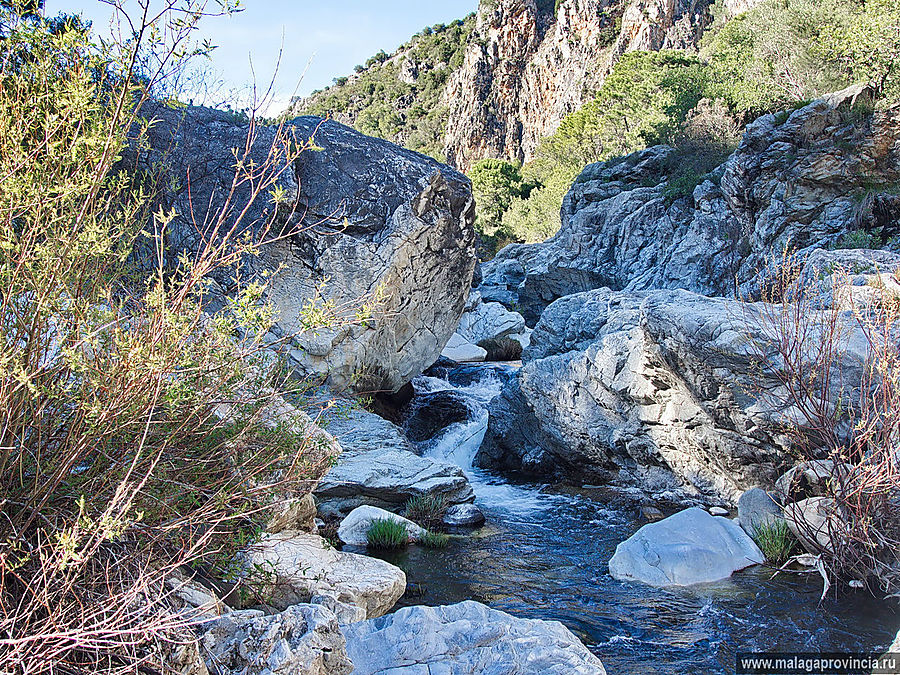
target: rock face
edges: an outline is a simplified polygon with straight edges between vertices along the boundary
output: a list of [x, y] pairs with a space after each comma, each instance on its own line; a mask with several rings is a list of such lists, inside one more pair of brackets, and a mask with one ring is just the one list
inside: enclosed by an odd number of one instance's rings
[[[518, 374], [492, 404], [488, 433], [475, 461], [479, 466], [543, 473], [570, 473], [582, 480], [614, 481], [656, 492], [677, 488], [708, 499], [734, 502], [748, 487], [775, 482], [788, 442], [778, 428], [786, 406], [777, 396], [755, 397], [756, 388], [777, 390], [777, 384], [759, 378], [758, 353], [748, 347], [753, 339], [765, 340], [764, 323], [754, 324], [756, 307], [681, 291], [625, 293], [602, 289], [565, 297], [545, 310]], [[844, 356], [844, 382], [858, 378], [866, 347], [860, 335]]]
[[371, 506], [360, 506], [354, 510], [342, 521], [338, 530], [338, 536], [344, 544], [359, 546], [366, 546], [368, 542], [367, 532], [376, 520], [389, 520], [405, 526], [410, 542], [419, 541], [425, 534], [425, 530], [411, 521], [396, 514]]
[[247, 569], [266, 570], [267, 575], [261, 582], [266, 588], [267, 604], [282, 610], [294, 604], [308, 602], [317, 597], [330, 599], [335, 602], [361, 608], [360, 619], [378, 617], [389, 611], [405, 591], [406, 577], [402, 570], [384, 561], [361, 555], [333, 550], [320, 536], [303, 533], [286, 531], [272, 535], [268, 535], [246, 553]]
[[790, 245], [801, 257], [839, 241], [849, 230], [879, 231], [884, 238], [894, 235], [900, 202], [888, 189], [900, 181], [900, 166], [894, 158], [900, 147], [900, 107], [877, 112], [871, 119], [855, 124], [849, 106], [851, 92], [808, 104], [785, 118], [767, 114], [749, 125], [738, 150], [688, 197], [672, 200], [664, 194], [672, 148], [656, 146], [618, 160], [588, 166], [574, 183], [562, 206], [560, 231], [546, 243], [505, 247], [492, 261], [482, 266], [483, 280], [478, 289], [485, 301], [497, 301], [520, 311], [531, 327], [544, 308], [559, 297], [603, 286], [616, 290], [685, 289], [713, 296], [733, 295], [738, 287], [749, 294], [758, 286], [758, 270], [766, 268], [772, 254]]
[[[237, 229], [258, 230], [267, 222], [275, 223], [271, 235], [291, 235], [262, 247], [259, 256], [246, 261], [250, 273], [272, 275], [267, 299], [278, 311], [278, 323], [271, 338], [287, 340], [292, 363], [306, 373], [327, 376], [331, 385], [369, 391], [395, 391], [435, 361], [456, 326], [467, 298], [475, 261], [473, 219], [475, 209], [468, 178], [428, 158], [321, 118], [301, 117], [290, 123], [284, 132], [302, 142], [312, 137], [321, 150], [305, 152], [289, 167], [284, 160], [284, 142], [273, 127], [258, 126], [249, 159], [261, 167], [273, 147], [283, 152], [274, 156], [278, 176], [271, 188], [282, 193], [276, 213], [268, 190], [256, 199]], [[234, 174], [232, 148], [244, 148], [247, 129], [222, 112], [193, 106], [179, 112], [162, 107], [148, 112], [160, 120], [150, 131], [151, 151], [137, 158], [139, 167], [161, 159], [167, 163], [175, 187], [166, 206], [180, 214], [167, 229], [173, 253], [196, 250], [217, 219], [206, 214], [223, 211], [225, 229], [231, 226], [250, 197], [249, 181], [241, 183], [229, 208], [223, 205]], [[336, 327], [297, 332], [312, 303], [336, 320]], [[371, 319], [356, 320], [356, 310], [365, 305], [371, 309]], [[230, 275], [220, 279], [229, 294]]]
[[266, 616], [260, 611], [246, 610], [231, 613], [198, 626], [207, 664], [211, 672], [221, 675], [291, 675], [297, 673], [312, 675], [347, 675], [353, 671], [353, 665], [347, 656], [343, 637], [333, 614], [323, 607], [307, 604], [295, 604], [278, 614]]
[[657, 522], [645, 525], [634, 535], [618, 546], [609, 564], [610, 574], [619, 580], [638, 581], [654, 586], [681, 586], [720, 580], [745, 567], [763, 562], [764, 557], [756, 545], [739, 525], [724, 517], [716, 517], [699, 508], [690, 508]]
[[710, 19], [710, 0], [569, 0], [559, 3], [536, 0], [502, 0], [480, 4], [473, 41], [469, 43], [462, 67], [451, 76], [442, 99], [449, 108], [445, 154], [453, 165], [466, 169], [474, 161], [488, 156], [517, 161], [530, 161], [540, 140], [554, 132], [564, 117], [592, 97], [621, 55], [629, 51], [694, 47]]
[[473, 673], [502, 673], [506, 675], [604, 675], [605, 671], [600, 661], [588, 651], [568, 629], [558, 622], [516, 618], [473, 601], [467, 601], [455, 605], [438, 607], [407, 607], [383, 618], [342, 627], [347, 643], [347, 650], [355, 666], [354, 675], [425, 674], [467, 675]]
[[423, 495], [442, 496], [451, 504], [470, 502], [476, 497], [461, 467], [452, 464], [414, 454], [413, 447], [400, 428], [379, 416], [356, 407], [343, 406], [340, 410], [333, 410], [326, 417], [326, 428], [340, 441], [343, 451], [335, 465], [320, 481], [315, 491], [320, 511], [326, 515], [341, 516], [364, 504], [395, 510], [400, 510], [411, 497]]

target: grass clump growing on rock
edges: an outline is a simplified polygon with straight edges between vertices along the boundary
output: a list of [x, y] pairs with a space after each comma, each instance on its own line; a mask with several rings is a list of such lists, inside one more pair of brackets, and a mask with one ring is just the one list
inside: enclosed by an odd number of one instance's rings
[[439, 527], [443, 523], [443, 518], [449, 505], [445, 496], [441, 495], [419, 495], [409, 499], [406, 504], [405, 513], [407, 518], [428, 529]]
[[773, 522], [759, 525], [754, 528], [753, 537], [768, 562], [777, 565], [783, 564], [790, 558], [796, 547], [797, 541], [787, 524], [784, 520], [778, 519]]
[[403, 548], [409, 543], [409, 534], [406, 525], [402, 522], [386, 518], [373, 520], [367, 532], [367, 543], [370, 548], [389, 550]]

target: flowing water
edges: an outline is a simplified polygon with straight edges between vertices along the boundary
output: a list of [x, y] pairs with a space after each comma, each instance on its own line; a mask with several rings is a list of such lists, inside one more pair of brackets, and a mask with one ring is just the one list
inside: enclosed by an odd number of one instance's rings
[[735, 653], [742, 651], [865, 652], [887, 648], [900, 626], [900, 613], [858, 590], [819, 602], [823, 584], [817, 575], [782, 574], [772, 580], [772, 571], [761, 566], [744, 570], [723, 581], [686, 588], [662, 589], [614, 580], [606, 567], [617, 545], [641, 527], [633, 505], [607, 488], [570, 488], [538, 484], [516, 484], [471, 467], [487, 425], [487, 404], [501, 389], [503, 376], [496, 366], [477, 369], [467, 367], [449, 373], [449, 380], [423, 376], [414, 381], [418, 396], [449, 389], [465, 401], [470, 412], [468, 421], [451, 424], [422, 446], [423, 453], [453, 462], [466, 469], [487, 520], [484, 526], [454, 540], [446, 550], [431, 550], [415, 547], [382, 556], [401, 566], [419, 591], [400, 603], [438, 605], [474, 599], [517, 616], [563, 621], [603, 662], [610, 673], [685, 673], [734, 672]]

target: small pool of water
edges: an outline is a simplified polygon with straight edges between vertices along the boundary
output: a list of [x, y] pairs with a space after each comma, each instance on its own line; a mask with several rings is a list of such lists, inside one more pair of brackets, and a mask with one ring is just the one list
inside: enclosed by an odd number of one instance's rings
[[503, 378], [486, 369], [484, 378], [471, 378], [461, 387], [437, 378], [420, 378], [415, 385], [422, 392], [450, 386], [466, 398], [474, 412], [469, 421], [452, 425], [423, 448], [429, 454], [452, 460], [466, 468], [487, 521], [483, 527], [454, 539], [446, 550], [415, 548], [379, 555], [406, 570], [409, 583], [419, 585], [420, 594], [408, 594], [398, 606], [417, 604], [438, 605], [473, 599], [517, 616], [558, 620], [568, 626], [603, 662], [610, 674], [732, 672], [737, 651], [867, 652], [883, 650], [891, 643], [900, 625], [900, 610], [861, 591], [849, 591], [820, 602], [823, 581], [816, 575], [782, 574], [773, 579], [771, 569], [759, 566], [736, 573], [729, 580], [684, 588], [662, 589], [615, 580], [608, 574], [608, 564], [617, 544], [630, 536], [641, 526], [634, 508], [608, 490], [566, 488], [535, 484], [515, 484], [471, 467], [471, 460], [484, 432], [487, 402], [499, 392]]

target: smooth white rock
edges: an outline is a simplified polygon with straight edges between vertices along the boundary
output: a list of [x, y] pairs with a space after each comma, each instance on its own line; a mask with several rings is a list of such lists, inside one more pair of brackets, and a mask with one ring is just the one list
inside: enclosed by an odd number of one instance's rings
[[725, 517], [714, 517], [701, 508], [693, 507], [682, 511], [660, 521], [644, 525], [632, 537], [618, 545], [609, 565], [610, 574], [619, 580], [638, 581], [654, 586], [687, 585], [715, 581], [729, 577], [733, 572], [764, 561], [764, 556], [752, 539], [735, 523]]
[[362, 546], [367, 546], [367, 532], [375, 520], [390, 520], [405, 525], [411, 542], [419, 541], [426, 531], [415, 523], [403, 517], [380, 508], [366, 505], [355, 508], [342, 522], [338, 529], [338, 536], [343, 543], [351, 545]]

